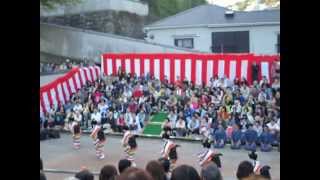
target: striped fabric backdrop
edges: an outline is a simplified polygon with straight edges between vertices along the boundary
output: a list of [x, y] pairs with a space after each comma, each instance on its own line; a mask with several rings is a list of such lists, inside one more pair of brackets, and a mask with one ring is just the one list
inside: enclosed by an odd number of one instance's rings
[[75, 68], [71, 70], [65, 75], [64, 76], [57, 79], [52, 82], [41, 87], [40, 88], [40, 112], [48, 112], [48, 111], [53, 104], [55, 107], [59, 104], [64, 104], [68, 101], [69, 101], [71, 94], [76, 92], [88, 81], [92, 82], [93, 81], [99, 78], [101, 74], [100, 67], [96, 66], [93, 67]]
[[102, 57], [101, 68], [103, 75], [109, 75], [116, 74], [119, 68], [128, 73], [135, 73], [139, 76], [149, 73], [162, 81], [166, 75], [170, 82], [174, 82], [177, 78], [178, 75], [181, 80], [187, 79], [199, 85], [203, 83], [208, 84], [211, 77], [218, 75], [219, 77], [226, 76], [230, 79], [245, 77], [251, 84], [251, 67], [254, 60], [260, 67], [260, 71], [259, 78], [265, 76], [269, 79], [271, 76], [271, 63], [279, 58], [277, 55], [267, 56], [259, 56], [251, 54], [103, 54]]

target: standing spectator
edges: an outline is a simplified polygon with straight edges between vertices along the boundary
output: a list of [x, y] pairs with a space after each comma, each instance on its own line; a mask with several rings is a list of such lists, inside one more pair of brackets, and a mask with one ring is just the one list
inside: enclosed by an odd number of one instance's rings
[[237, 176], [238, 180], [244, 180], [248, 178], [249, 177], [254, 174], [253, 170], [254, 168], [251, 162], [247, 161], [243, 161], [239, 164], [236, 174], [236, 178]]
[[79, 179], [80, 180], [94, 180], [94, 176], [89, 170], [85, 169], [75, 174], [75, 177]]
[[117, 175], [118, 175], [117, 170], [113, 165], [106, 165], [100, 170], [99, 179], [100, 180], [115, 180]]
[[202, 168], [201, 171], [201, 180], [223, 180], [221, 173], [219, 169], [215, 164], [211, 162], [212, 163], [210, 163]]
[[258, 81], [258, 76], [260, 68], [259, 67], [257, 63], [255, 62], [253, 62], [252, 67], [252, 81]]
[[118, 170], [121, 175], [127, 168], [131, 167], [131, 161], [130, 161], [127, 159], [121, 159], [118, 163]]
[[119, 180], [153, 180], [152, 176], [146, 171], [138, 168], [132, 167], [127, 168], [122, 174], [121, 172], [120, 176], [116, 179]]
[[157, 161], [150, 161], [146, 166], [146, 171], [150, 173], [150, 174], [153, 178], [153, 180], [166, 180], [165, 172], [163, 166]]
[[187, 165], [180, 165], [174, 169], [172, 173], [171, 180], [200, 180], [200, 177], [198, 173], [194, 167]]

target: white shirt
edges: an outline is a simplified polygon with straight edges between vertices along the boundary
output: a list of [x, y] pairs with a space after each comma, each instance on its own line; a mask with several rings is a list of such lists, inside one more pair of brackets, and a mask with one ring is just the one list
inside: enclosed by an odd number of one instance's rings
[[82, 115], [80, 114], [75, 114], [74, 116], [74, 120], [80, 122], [82, 121]]
[[97, 113], [92, 113], [91, 116], [91, 120], [98, 121], [96, 122], [101, 122], [101, 115], [98, 111]]
[[76, 104], [73, 108], [73, 109], [76, 113], [76, 111], [82, 112], [83, 110], [83, 108], [81, 104]]
[[269, 127], [270, 131], [275, 131], [273, 130], [279, 131], [280, 129], [279, 125], [276, 123], [273, 125], [271, 123], [271, 122], [266, 125]]

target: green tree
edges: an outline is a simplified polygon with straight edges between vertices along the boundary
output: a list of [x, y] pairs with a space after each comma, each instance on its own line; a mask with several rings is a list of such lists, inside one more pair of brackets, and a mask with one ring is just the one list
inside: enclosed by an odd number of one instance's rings
[[46, 9], [53, 9], [57, 7], [59, 5], [74, 5], [81, 2], [83, 0], [40, 0], [40, 6]]
[[[245, 10], [251, 5], [257, 1], [254, 0], [245, 0], [238, 2], [233, 5], [229, 6], [232, 8], [232, 7], [237, 10], [241, 11]], [[280, 7], [280, 0], [262, 0], [258, 3], [263, 4], [264, 4], [268, 7]]]

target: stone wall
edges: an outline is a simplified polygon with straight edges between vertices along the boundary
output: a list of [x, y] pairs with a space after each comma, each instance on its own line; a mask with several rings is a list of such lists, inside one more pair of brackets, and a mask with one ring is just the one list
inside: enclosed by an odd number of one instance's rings
[[146, 16], [140, 16], [136, 14], [128, 12], [122, 11], [107, 10], [103, 11], [90, 12], [81, 14], [73, 14], [61, 16], [47, 17], [41, 17], [39, 22], [61, 25], [65, 26], [69, 26], [82, 29], [91, 30], [101, 32], [114, 34], [124, 36], [135, 38], [142, 39], [144, 38], [143, 27], [147, 20]]

